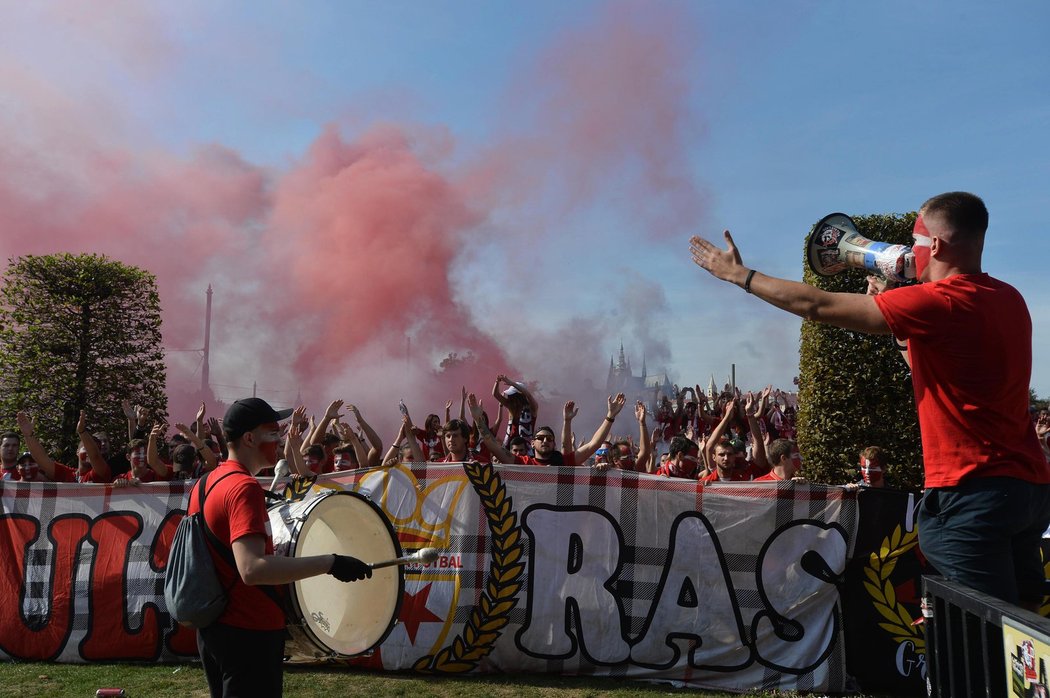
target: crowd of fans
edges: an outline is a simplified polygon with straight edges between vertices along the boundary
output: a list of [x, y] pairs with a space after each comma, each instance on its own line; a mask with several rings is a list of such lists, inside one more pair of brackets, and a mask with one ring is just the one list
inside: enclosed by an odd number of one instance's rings
[[[526, 385], [499, 375], [492, 389], [497, 411], [493, 422], [476, 395], [461, 390], [458, 417], [453, 417], [454, 400], [444, 403], [444, 420], [436, 413], [428, 414], [421, 428], [414, 424], [407, 406], [401, 402], [401, 426], [387, 448], [357, 407], [336, 399], [318, 420], [307, 417], [301, 405], [283, 428], [283, 458], [275, 468], [277, 475], [303, 476], [413, 462], [461, 462], [474, 460], [512, 465], [579, 466], [601, 470], [618, 469], [700, 481], [705, 484], [723, 481], [773, 481], [801, 479], [802, 460], [795, 442], [795, 410], [785, 394], [768, 387], [758, 393], [729, 389], [709, 398], [699, 387], [679, 389], [675, 385], [671, 397], [655, 391], [648, 401], [636, 400], [630, 428], [615, 428], [628, 403], [623, 393], [608, 397], [605, 416], [585, 442], [578, 443], [573, 423], [579, 412], [573, 400], [563, 404], [560, 430], [538, 423], [539, 405]], [[74, 467], [55, 461], [34, 434], [32, 417], [20, 411], [16, 416], [18, 431], [0, 433], [0, 462], [3, 480], [105, 483], [123, 487], [156, 481], [196, 478], [228, 457], [220, 420], [206, 417], [203, 403], [191, 424], [175, 423], [172, 435], [165, 423], [152, 424], [145, 410], [125, 402], [122, 406], [128, 422], [127, 444], [122, 453], [114, 453], [108, 433], [90, 431], [84, 412], [76, 426], [80, 442]], [[889, 482], [886, 454], [878, 447], [868, 447], [859, 453], [861, 479], [855, 486], [882, 487]], [[1050, 412], [1036, 414], [1036, 429], [1043, 447], [1050, 458]]]

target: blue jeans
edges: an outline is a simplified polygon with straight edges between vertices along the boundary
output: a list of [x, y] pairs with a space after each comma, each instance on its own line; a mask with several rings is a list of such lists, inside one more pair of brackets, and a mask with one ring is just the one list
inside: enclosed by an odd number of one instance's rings
[[1044, 577], [1040, 549], [1040, 539], [1050, 523], [1050, 485], [1036, 485], [1012, 477], [970, 478], [953, 487], [928, 489], [922, 499], [917, 516], [919, 544], [923, 553], [943, 577], [1013, 604], [1038, 602], [1042, 598]]

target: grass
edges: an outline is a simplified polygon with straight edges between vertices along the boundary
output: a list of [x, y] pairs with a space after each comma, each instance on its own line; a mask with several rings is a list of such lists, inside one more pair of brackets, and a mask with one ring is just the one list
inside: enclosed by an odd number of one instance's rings
[[[423, 698], [651, 698], [657, 696], [681, 696], [689, 698], [735, 698], [734, 694], [701, 691], [624, 679], [541, 675], [482, 674], [468, 677], [422, 676], [415, 674], [369, 672], [343, 668], [294, 667], [285, 670], [284, 691], [286, 696], [324, 697], [353, 696]], [[42, 696], [87, 698], [103, 687], [122, 687], [130, 698], [174, 696], [196, 698], [207, 698], [209, 694], [203, 672], [196, 664], [63, 664], [11, 662], [0, 664], [0, 697]], [[756, 693], [750, 695], [783, 697], [796, 694], [774, 693]]]

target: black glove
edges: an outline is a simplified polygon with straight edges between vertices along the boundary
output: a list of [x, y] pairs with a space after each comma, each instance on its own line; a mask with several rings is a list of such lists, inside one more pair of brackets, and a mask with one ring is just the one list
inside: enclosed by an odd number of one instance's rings
[[372, 570], [370, 566], [354, 557], [336, 554], [332, 565], [328, 573], [332, 575], [342, 582], [352, 582], [372, 577]]

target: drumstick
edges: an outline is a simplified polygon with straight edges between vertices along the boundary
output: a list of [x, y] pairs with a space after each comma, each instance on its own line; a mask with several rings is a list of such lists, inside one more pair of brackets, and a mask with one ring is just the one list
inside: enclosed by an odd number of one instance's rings
[[429, 563], [437, 559], [439, 553], [438, 549], [432, 547], [428, 547], [419, 550], [415, 553], [403, 556], [395, 559], [369, 564], [369, 567], [374, 570], [391, 566], [413, 563]]

